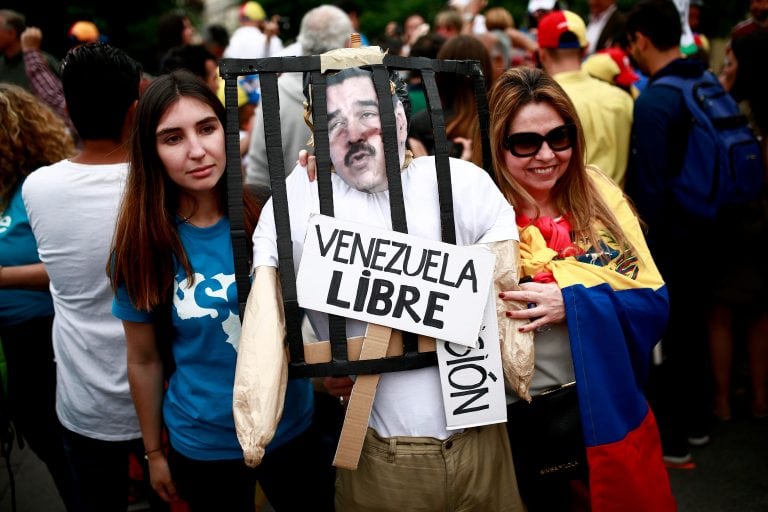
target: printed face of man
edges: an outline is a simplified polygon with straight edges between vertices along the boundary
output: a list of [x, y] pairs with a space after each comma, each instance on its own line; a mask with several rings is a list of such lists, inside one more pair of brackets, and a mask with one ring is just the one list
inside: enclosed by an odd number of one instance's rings
[[[374, 193], [387, 190], [388, 186], [378, 99], [371, 78], [364, 76], [353, 76], [339, 83], [327, 87], [326, 92], [329, 140], [331, 161], [338, 175], [350, 186], [363, 192]], [[402, 104], [398, 102], [395, 112], [397, 127], [398, 160], [401, 166], [404, 159], [407, 128], [405, 113]]]

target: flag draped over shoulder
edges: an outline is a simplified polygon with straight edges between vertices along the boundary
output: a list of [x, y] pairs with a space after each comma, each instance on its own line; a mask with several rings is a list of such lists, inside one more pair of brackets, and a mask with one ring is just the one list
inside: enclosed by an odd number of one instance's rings
[[606, 231], [598, 228], [602, 241], [600, 250], [609, 254], [610, 261], [603, 261], [596, 257], [595, 243], [582, 255], [560, 259], [557, 251], [548, 248], [539, 228], [529, 225], [520, 231], [522, 275], [535, 275], [541, 272], [550, 272], [562, 290], [577, 386], [577, 390], [589, 465], [591, 505], [594, 512], [613, 511], [647, 511], [662, 512], [677, 510], [663, 462], [659, 436], [654, 417], [642, 392], [642, 386], [647, 376], [653, 346], [661, 339], [668, 317], [668, 297], [666, 288], [649, 252], [636, 217], [619, 189], [602, 173], [589, 169], [590, 176], [622, 227], [634, 251], [621, 251]]

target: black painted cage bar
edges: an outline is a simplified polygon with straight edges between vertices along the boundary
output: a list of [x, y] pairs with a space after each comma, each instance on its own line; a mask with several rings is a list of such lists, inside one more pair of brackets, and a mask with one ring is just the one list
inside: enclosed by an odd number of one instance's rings
[[[417, 335], [403, 332], [403, 355], [370, 360], [348, 361], [345, 318], [329, 314], [329, 330], [332, 358], [331, 362], [311, 364], [305, 361], [304, 346], [301, 331], [301, 313], [297, 297], [283, 156], [277, 80], [280, 73], [298, 72], [310, 75], [314, 140], [321, 214], [333, 217], [333, 198], [330, 173], [331, 167], [326, 115], [325, 76], [321, 71], [321, 56], [303, 56], [254, 59], [222, 59], [219, 64], [220, 74], [225, 82], [228, 209], [232, 233], [233, 250], [241, 318], [250, 287], [250, 260], [244, 226], [242, 197], [243, 177], [239, 147], [239, 114], [237, 102], [237, 77], [244, 75], [259, 74], [266, 144], [276, 229], [280, 279], [286, 323], [286, 340], [290, 353], [289, 376], [294, 377], [369, 374], [416, 369], [436, 364], [436, 352], [417, 352]], [[389, 70], [419, 71], [421, 75], [435, 138], [435, 156], [438, 184], [442, 240], [452, 244], [456, 242], [451, 182], [445, 121], [435, 78], [435, 73], [452, 73], [469, 77], [473, 80], [477, 106], [484, 169], [492, 176], [490, 144], [488, 135], [489, 115], [484, 77], [478, 61], [435, 60], [419, 57], [404, 57], [385, 55], [381, 65], [364, 66], [370, 69], [379, 101], [390, 202], [392, 225], [395, 231], [407, 233], [407, 214], [404, 205], [397, 148], [396, 124], [390, 89]]]

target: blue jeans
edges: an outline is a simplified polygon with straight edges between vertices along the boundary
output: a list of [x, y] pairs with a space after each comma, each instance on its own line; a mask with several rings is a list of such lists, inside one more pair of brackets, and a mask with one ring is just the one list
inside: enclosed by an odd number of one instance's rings
[[63, 428], [64, 448], [71, 475], [73, 509], [77, 512], [126, 512], [128, 505], [129, 475], [129, 454], [134, 453], [143, 466], [144, 474], [148, 474], [143, 454], [143, 444], [141, 439], [125, 441], [106, 441], [89, 438]]

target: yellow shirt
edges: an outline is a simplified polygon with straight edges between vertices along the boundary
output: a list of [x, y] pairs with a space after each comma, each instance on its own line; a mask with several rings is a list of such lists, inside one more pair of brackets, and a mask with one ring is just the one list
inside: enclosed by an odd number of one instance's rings
[[628, 158], [633, 112], [633, 100], [627, 92], [598, 79], [593, 78], [584, 70], [557, 73], [553, 77], [569, 96], [576, 109], [583, 128], [586, 142], [586, 163], [599, 167], [619, 185], [623, 187]]

